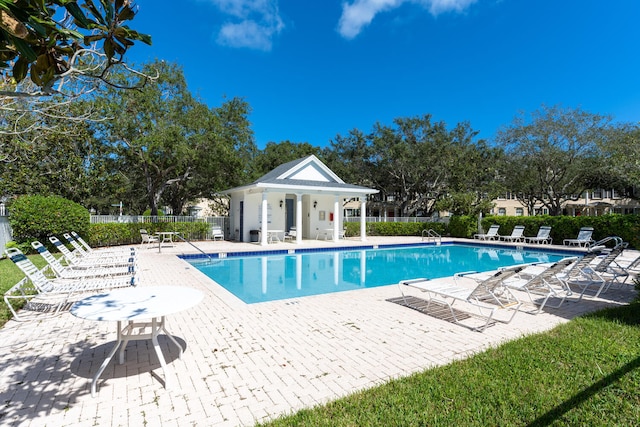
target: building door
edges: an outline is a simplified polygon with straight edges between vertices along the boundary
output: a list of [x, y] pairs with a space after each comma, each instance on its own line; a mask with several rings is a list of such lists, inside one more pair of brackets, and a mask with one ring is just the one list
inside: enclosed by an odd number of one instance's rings
[[286, 228], [285, 226], [286, 232], [290, 230], [292, 226], [295, 226], [295, 219], [294, 200], [289, 198], [287, 198], [286, 200], [285, 198], [286, 206]]

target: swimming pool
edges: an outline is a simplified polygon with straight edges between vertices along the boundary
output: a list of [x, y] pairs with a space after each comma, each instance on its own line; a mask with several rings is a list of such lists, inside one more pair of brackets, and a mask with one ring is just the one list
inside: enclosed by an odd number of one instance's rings
[[525, 263], [554, 261], [569, 255], [558, 252], [549, 252], [454, 244], [438, 245], [401, 246], [354, 249], [344, 248], [328, 251], [297, 250], [293, 253], [268, 253], [245, 256], [234, 254], [205, 262], [184, 257], [203, 273], [246, 303], [255, 303], [395, 284], [404, 279], [423, 277], [430, 279], [451, 276], [456, 273], [467, 271], [489, 271], [505, 266]]

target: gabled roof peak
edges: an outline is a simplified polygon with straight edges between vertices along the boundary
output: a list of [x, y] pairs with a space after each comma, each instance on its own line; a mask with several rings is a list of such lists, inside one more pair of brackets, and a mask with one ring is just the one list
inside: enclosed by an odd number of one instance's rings
[[270, 172], [258, 179], [254, 183], [281, 181], [284, 183], [291, 180], [303, 181], [332, 182], [344, 185], [344, 181], [340, 178], [313, 154], [306, 157], [299, 159], [280, 165]]

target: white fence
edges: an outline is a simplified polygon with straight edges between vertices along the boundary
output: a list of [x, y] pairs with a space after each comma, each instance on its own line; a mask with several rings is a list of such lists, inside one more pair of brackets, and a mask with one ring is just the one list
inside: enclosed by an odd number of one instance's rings
[[91, 224], [112, 223], [163, 223], [182, 222], [207, 223], [213, 225], [224, 227], [229, 217], [205, 217], [183, 216], [153, 216], [131, 215], [91, 215], [90, 220]]
[[[448, 223], [449, 217], [387, 217], [366, 217], [365, 220], [367, 223], [384, 222], [400, 222], [404, 223], [425, 222], [435, 222]], [[360, 217], [345, 217], [343, 222], [360, 222]]]

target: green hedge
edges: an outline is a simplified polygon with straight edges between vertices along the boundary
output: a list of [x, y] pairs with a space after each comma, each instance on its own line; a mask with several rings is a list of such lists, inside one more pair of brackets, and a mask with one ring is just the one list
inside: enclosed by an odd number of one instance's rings
[[[442, 223], [414, 222], [371, 222], [366, 224], [367, 230], [367, 235], [392, 236], [421, 236], [423, 230], [427, 230], [432, 229], [441, 235], [447, 234], [447, 228], [446, 224]], [[360, 236], [360, 222], [347, 222], [345, 224], [346, 236]]]
[[[493, 224], [500, 225], [499, 235], [510, 235], [515, 225], [525, 225], [525, 236], [535, 236], [540, 225], [552, 226], [551, 235], [555, 244], [561, 244], [564, 239], [576, 237], [580, 228], [589, 226], [594, 228], [593, 239], [597, 241], [609, 236], [618, 236], [628, 243], [631, 248], [640, 248], [640, 215], [609, 214], [600, 216], [539, 216], [523, 217], [491, 216], [483, 219], [482, 226], [485, 231]], [[473, 233], [469, 232], [465, 235], [455, 235], [457, 237], [472, 237]], [[454, 236], [453, 230], [450, 235]]]
[[91, 224], [87, 235], [83, 236], [91, 246], [110, 246], [130, 244], [136, 244], [141, 242], [140, 229], [145, 229], [150, 234], [163, 231], [168, 231], [179, 232], [186, 240], [204, 240], [210, 227], [209, 223], [199, 222], [159, 222], [157, 223], [119, 223]]

